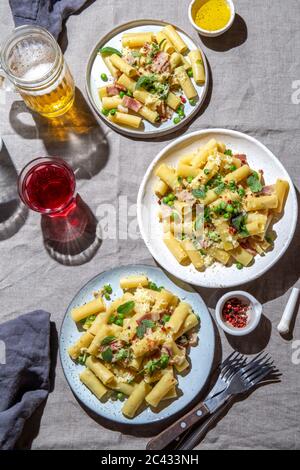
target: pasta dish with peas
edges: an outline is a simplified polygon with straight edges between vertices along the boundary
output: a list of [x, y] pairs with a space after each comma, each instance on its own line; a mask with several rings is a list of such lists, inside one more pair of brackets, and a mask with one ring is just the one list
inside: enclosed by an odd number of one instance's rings
[[[156, 170], [157, 181], [154, 191], [158, 199], [160, 220], [163, 225], [163, 238], [166, 246], [179, 263], [185, 265], [192, 264], [198, 270], [204, 270], [216, 261], [226, 266], [235, 263], [238, 269], [252, 265], [256, 255], [263, 255], [272, 248], [274, 240], [271, 230], [273, 221], [282, 214], [289, 190], [289, 182], [279, 179], [272, 185], [265, 185], [263, 171], [253, 169], [249, 166], [246, 155], [235, 154], [221, 142], [211, 139], [207, 144], [190, 154], [181, 157], [176, 168], [162, 164]], [[199, 206], [202, 210], [199, 214]]]
[[[195, 85], [205, 85], [205, 69], [200, 49], [190, 51], [181, 36], [173, 26], [168, 25], [156, 34], [149, 32], [135, 32], [122, 34], [122, 51], [109, 47], [102, 47], [99, 52], [114, 81], [99, 88], [98, 92], [102, 105], [102, 112], [111, 122], [121, 125], [134, 128], [140, 128], [144, 119], [155, 125], [173, 118], [174, 125], [179, 124], [185, 116], [185, 105], [188, 100], [192, 107], [197, 104], [198, 94]], [[101, 76], [102, 82], [108, 82], [108, 76], [104, 72]]]
[[71, 313], [73, 320], [85, 330], [77, 342], [70, 347], [68, 351], [71, 358], [78, 363], [86, 366], [79, 376], [82, 383], [101, 401], [110, 397], [124, 401], [122, 412], [127, 418], [133, 418], [144, 404], [156, 408], [162, 401], [174, 399], [178, 396], [176, 373], [187, 372], [190, 366], [187, 358], [189, 347], [197, 344], [198, 335], [195, 329], [199, 324], [199, 318], [188, 303], [182, 301], [170, 291], [158, 286], [142, 274], [121, 279], [120, 284], [124, 294], [106, 306], [104, 301], [111, 299], [112, 290], [110, 285], [105, 285], [100, 292], [95, 293], [95, 299], [85, 305], [74, 308]]

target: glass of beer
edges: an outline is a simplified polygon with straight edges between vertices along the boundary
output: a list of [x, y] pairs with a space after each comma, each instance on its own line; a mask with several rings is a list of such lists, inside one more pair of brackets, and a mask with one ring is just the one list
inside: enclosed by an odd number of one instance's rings
[[58, 44], [52, 35], [45, 29], [37, 26], [25, 25], [16, 28], [13, 33], [6, 41], [1, 50], [1, 65], [8, 78], [15, 86], [29, 108], [48, 118], [60, 116], [68, 111], [72, 105], [74, 100], [75, 85], [71, 74]]

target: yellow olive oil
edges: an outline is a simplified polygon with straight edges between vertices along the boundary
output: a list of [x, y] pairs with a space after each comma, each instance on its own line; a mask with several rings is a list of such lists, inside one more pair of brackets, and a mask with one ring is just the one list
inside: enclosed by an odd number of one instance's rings
[[208, 31], [216, 31], [221, 29], [225, 27], [228, 23], [230, 19], [231, 15], [231, 11], [228, 2], [225, 0], [208, 0], [201, 5], [196, 14], [195, 19], [195, 23], [201, 28]]

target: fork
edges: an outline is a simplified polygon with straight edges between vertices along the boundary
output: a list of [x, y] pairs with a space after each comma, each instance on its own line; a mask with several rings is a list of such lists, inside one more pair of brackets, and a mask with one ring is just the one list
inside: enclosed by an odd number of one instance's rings
[[[230, 380], [240, 367], [246, 364], [247, 357], [234, 351], [219, 367], [219, 377], [213, 388], [207, 398], [208, 399], [218, 395], [223, 392], [229, 387]], [[182, 427], [178, 429], [181, 431], [174, 434], [173, 430], [174, 426], [176, 427], [181, 420], [179, 420], [172, 425], [157, 436], [150, 440], [147, 445], [147, 450], [156, 450], [164, 448], [176, 438], [178, 438], [186, 429]], [[196, 422], [199, 415], [195, 414], [195, 416], [192, 414], [202, 406], [198, 404], [193, 410], [182, 418], [187, 420], [190, 415], [190, 424], [188, 429]]]
[[[266, 354], [257, 361], [257, 357], [239, 370], [233, 377], [228, 388], [217, 397], [219, 404], [216, 408], [217, 411], [224, 403], [233, 400], [236, 396], [250, 391], [272, 373], [277, 371], [272, 362], [270, 356]], [[199, 440], [203, 433], [207, 429], [206, 422], [203, 426], [197, 429], [187, 436], [183, 443], [181, 442], [176, 447], [177, 450], [191, 450], [198, 444]], [[212, 414], [210, 421], [214, 415]]]

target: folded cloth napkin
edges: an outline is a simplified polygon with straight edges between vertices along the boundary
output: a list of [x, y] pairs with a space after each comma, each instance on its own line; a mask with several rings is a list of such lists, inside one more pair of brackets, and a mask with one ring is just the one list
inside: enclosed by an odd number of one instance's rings
[[16, 319], [0, 324], [0, 450], [12, 450], [21, 434], [25, 422], [48, 396], [49, 388], [50, 354], [50, 314], [42, 310], [38, 310], [21, 316]]
[[31, 24], [41, 26], [45, 28], [52, 33], [55, 38], [57, 39], [62, 29], [62, 24], [65, 19], [82, 7], [87, 0], [13, 0], [9, 0], [10, 5], [14, 18], [15, 26], [20, 26], [26, 24]]

